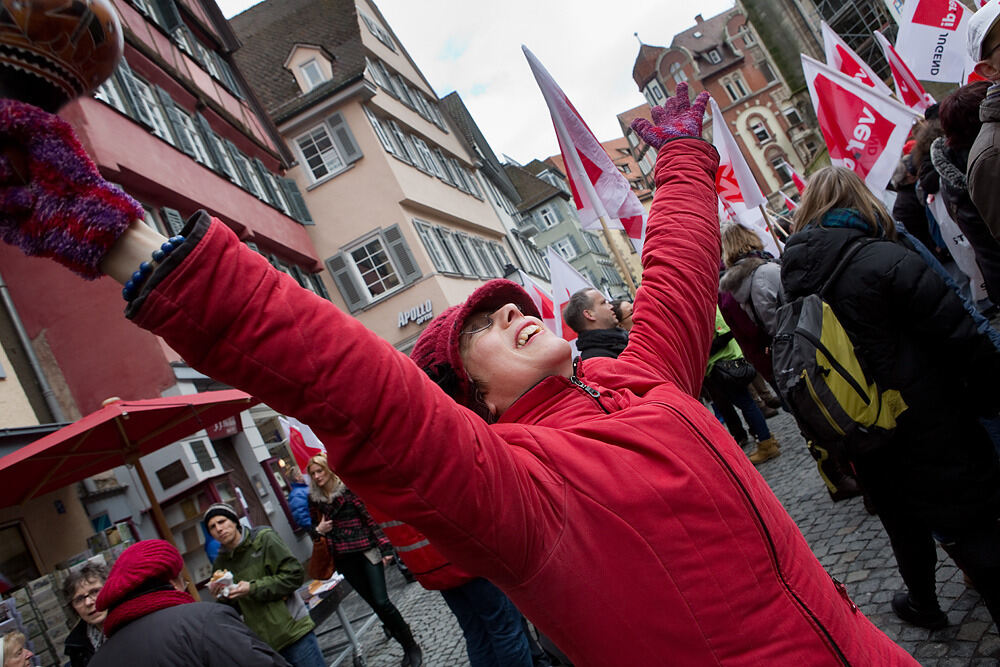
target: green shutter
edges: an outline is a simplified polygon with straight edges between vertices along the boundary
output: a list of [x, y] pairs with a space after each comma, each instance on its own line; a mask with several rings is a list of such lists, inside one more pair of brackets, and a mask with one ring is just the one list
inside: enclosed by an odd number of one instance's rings
[[310, 225], [314, 224], [296, 182], [292, 179], [279, 177], [277, 180], [285, 193], [287, 201], [292, 210], [292, 216], [302, 224]]
[[185, 222], [180, 212], [175, 209], [165, 207], [161, 207], [161, 213], [170, 236], [179, 235], [184, 227]]
[[170, 95], [163, 89], [158, 86], [153, 86], [160, 100], [167, 119], [167, 123], [175, 139], [175, 145], [180, 148], [191, 157], [195, 155], [194, 149], [184, 129], [176, 116], [176, 111], [174, 103]]
[[180, 14], [174, 0], [154, 0], [154, 3], [162, 20], [161, 24], [167, 31], [171, 33], [183, 24]]
[[224, 164], [214, 140], [214, 133], [205, 117], [196, 112], [194, 115], [195, 123], [202, 136], [204, 144], [210, 156], [212, 163], [212, 169], [226, 177]]
[[250, 176], [246, 170], [244, 163], [237, 157], [242, 154], [232, 141], [224, 138], [224, 142], [229, 150], [233, 162], [237, 171], [239, 179], [239, 185], [245, 190], [249, 189], [250, 180]]
[[254, 157], [252, 161], [257, 170], [267, 197], [270, 203], [279, 208], [280, 208], [279, 197], [267, 176], [269, 172], [267, 168], [259, 158]]

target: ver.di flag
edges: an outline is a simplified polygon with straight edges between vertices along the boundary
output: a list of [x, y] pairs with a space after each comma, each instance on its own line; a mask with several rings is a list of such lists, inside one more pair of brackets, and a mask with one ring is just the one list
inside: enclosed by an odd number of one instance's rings
[[933, 97], [925, 91], [922, 85], [896, 51], [889, 41], [879, 31], [875, 29], [874, 34], [882, 49], [884, 55], [890, 66], [896, 90], [897, 97], [907, 106], [922, 114], [932, 105], [936, 103]]
[[965, 72], [967, 56], [966, 40], [970, 10], [957, 0], [906, 0], [902, 8], [895, 49], [902, 60], [906, 62], [916, 79], [950, 83], [962, 83]]
[[805, 55], [801, 55], [803, 70], [820, 127], [828, 148], [832, 164], [853, 170], [878, 196], [883, 192], [902, 153], [902, 149], [914, 121], [920, 114], [862, 84]]
[[716, 176], [716, 188], [718, 195], [731, 204], [742, 203], [748, 208], [766, 205], [766, 200], [747, 162], [729, 129], [722, 113], [714, 99], [710, 99], [710, 110], [713, 121], [712, 126], [713, 144], [719, 153], [720, 161]]
[[279, 423], [288, 435], [289, 447], [298, 466], [303, 473], [307, 473], [308, 461], [313, 457], [326, 451], [325, 446], [314, 433], [310, 427], [291, 417], [285, 417], [279, 416]]
[[522, 45], [522, 49], [545, 100], [554, 124], [557, 138], [581, 224], [584, 229], [599, 229], [601, 216], [611, 228], [624, 229], [637, 251], [641, 251], [644, 232], [645, 210], [622, 173], [618, 169], [562, 90], [529, 49]]
[[765, 217], [759, 207], [749, 208], [741, 202], [731, 202], [719, 196], [720, 218], [725, 218], [732, 222], [740, 224], [754, 232], [761, 241], [765, 250], [777, 258], [780, 254], [781, 249], [777, 245], [771, 232], [769, 221]]
[[547, 258], [550, 270], [552, 282], [552, 296], [555, 316], [555, 334], [571, 342], [577, 338], [576, 332], [563, 322], [562, 313], [572, 294], [582, 289], [594, 289], [601, 293], [601, 290], [595, 287], [575, 269], [550, 245], [547, 249]]
[[840, 37], [825, 21], [821, 21], [821, 29], [823, 37], [825, 56], [827, 65], [869, 87], [873, 88], [886, 95], [892, 95], [891, 90], [862, 58], [843, 41]]

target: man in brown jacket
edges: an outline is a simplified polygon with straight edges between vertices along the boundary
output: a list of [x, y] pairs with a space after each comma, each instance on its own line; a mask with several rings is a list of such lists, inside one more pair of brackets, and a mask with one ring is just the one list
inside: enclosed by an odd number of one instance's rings
[[1000, 192], [996, 187], [996, 176], [1000, 171], [1000, 0], [992, 0], [976, 12], [969, 24], [969, 52], [975, 62], [976, 73], [993, 82], [980, 108], [980, 118], [983, 122], [980, 132], [970, 151], [967, 176], [970, 195], [985, 223], [994, 237], [1000, 239]]

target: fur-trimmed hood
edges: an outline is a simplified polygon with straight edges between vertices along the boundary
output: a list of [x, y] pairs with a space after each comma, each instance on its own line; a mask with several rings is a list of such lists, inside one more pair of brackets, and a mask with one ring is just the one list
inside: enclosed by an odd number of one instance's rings
[[947, 186], [957, 192], [965, 192], [968, 186], [965, 170], [967, 159], [962, 161], [961, 166], [955, 163], [956, 155], [948, 146], [944, 137], [939, 137], [931, 144], [930, 153], [933, 166]]
[[751, 276], [756, 269], [769, 261], [756, 257], [750, 256], [738, 261], [724, 272], [720, 279], [719, 291], [732, 293], [737, 302], [744, 304], [748, 302], [750, 298]]
[[347, 487], [339, 477], [336, 480], [336, 485], [333, 491], [329, 496], [314, 483], [310, 483], [309, 488], [309, 498], [314, 501], [319, 502], [329, 502], [343, 494]]

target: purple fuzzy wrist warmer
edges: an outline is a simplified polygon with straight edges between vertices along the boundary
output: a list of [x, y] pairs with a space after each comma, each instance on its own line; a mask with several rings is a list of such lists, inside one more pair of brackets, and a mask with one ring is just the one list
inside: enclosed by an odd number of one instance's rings
[[[144, 210], [138, 202], [103, 179], [77, 139], [70, 125], [58, 117], [22, 102], [4, 99], [0, 103], [0, 144], [11, 148], [0, 156], [0, 239], [18, 247], [27, 254], [53, 258], [85, 278], [92, 279], [100, 276], [99, 263], [133, 220], [144, 218]], [[12, 155], [22, 153], [27, 159], [27, 184], [17, 172]]]
[[654, 106], [651, 111], [654, 124], [643, 118], [635, 119], [631, 124], [632, 129], [649, 145], [658, 149], [670, 139], [682, 137], [701, 137], [704, 111], [710, 96], [706, 90], [700, 93], [693, 104], [689, 103], [687, 83], [682, 82], [677, 85], [675, 96], [668, 99], [663, 106]]

